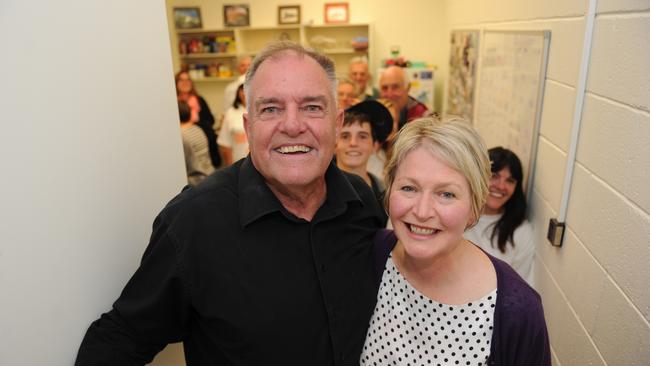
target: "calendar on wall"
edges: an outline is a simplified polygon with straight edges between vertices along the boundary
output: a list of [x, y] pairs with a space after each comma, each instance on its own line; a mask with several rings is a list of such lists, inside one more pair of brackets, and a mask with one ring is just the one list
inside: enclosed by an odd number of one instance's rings
[[485, 141], [488, 148], [502, 146], [515, 152], [521, 160], [525, 173], [524, 186], [529, 193], [532, 186], [530, 178], [533, 169], [538, 139], [538, 133], [541, 115], [544, 85], [550, 35], [550, 31], [485, 31], [482, 40], [477, 97], [477, 105], [474, 125]]

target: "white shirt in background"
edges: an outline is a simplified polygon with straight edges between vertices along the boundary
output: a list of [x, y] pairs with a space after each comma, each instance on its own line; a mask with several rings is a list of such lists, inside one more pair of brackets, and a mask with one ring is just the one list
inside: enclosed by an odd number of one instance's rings
[[529, 285], [533, 286], [533, 269], [535, 249], [532, 227], [528, 221], [524, 221], [520, 226], [516, 228], [513, 237], [515, 245], [514, 248], [509, 240], [506, 244], [506, 250], [503, 254], [499, 249], [497, 243], [498, 237], [494, 238], [494, 245], [492, 245], [490, 239], [493, 229], [493, 225], [500, 219], [502, 215], [482, 215], [476, 225], [465, 232], [464, 237], [477, 245], [489, 254], [508, 263]]

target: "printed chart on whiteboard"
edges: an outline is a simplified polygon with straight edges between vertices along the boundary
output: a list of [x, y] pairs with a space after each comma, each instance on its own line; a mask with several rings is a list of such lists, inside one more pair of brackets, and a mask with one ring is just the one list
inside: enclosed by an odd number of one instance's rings
[[[485, 31], [483, 39], [478, 88], [478, 105], [475, 126], [484, 139], [488, 147], [503, 146], [515, 152], [519, 157], [523, 165], [526, 177], [530, 176], [536, 150], [539, 121], [541, 114], [541, 107], [550, 32]], [[524, 184], [529, 183], [527, 177]]]

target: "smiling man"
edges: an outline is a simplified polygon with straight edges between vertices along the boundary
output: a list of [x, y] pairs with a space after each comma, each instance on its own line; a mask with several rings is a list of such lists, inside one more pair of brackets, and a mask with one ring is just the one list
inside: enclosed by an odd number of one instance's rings
[[375, 231], [381, 224], [381, 213], [370, 189], [361, 178], [341, 171], [332, 163], [336, 134], [341, 126], [343, 115], [336, 107], [334, 65], [329, 58], [289, 42], [273, 43], [257, 55], [247, 74], [245, 88], [248, 105], [244, 123], [250, 146], [250, 156], [216, 172], [197, 187], [186, 190], [170, 202], [155, 221], [153, 234], [140, 266], [110, 310], [90, 326], [79, 352], [76, 365], [139, 365], [147, 363], [169, 342], [183, 342], [187, 365], [357, 365], [377, 291], [370, 254], [370, 244]]

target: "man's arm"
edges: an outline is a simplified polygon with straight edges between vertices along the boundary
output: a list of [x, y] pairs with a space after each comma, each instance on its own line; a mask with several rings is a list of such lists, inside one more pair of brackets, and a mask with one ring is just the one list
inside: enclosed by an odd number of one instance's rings
[[126, 286], [110, 312], [104, 314], [97, 320], [91, 324], [80, 346], [75, 365], [143, 365], [151, 361], [155, 355], [169, 343], [181, 341], [184, 337], [189, 311], [189, 290], [181, 275], [178, 246], [170, 236], [165, 225], [160, 224], [161, 219], [157, 219], [149, 246], [145, 252], [140, 266]]

